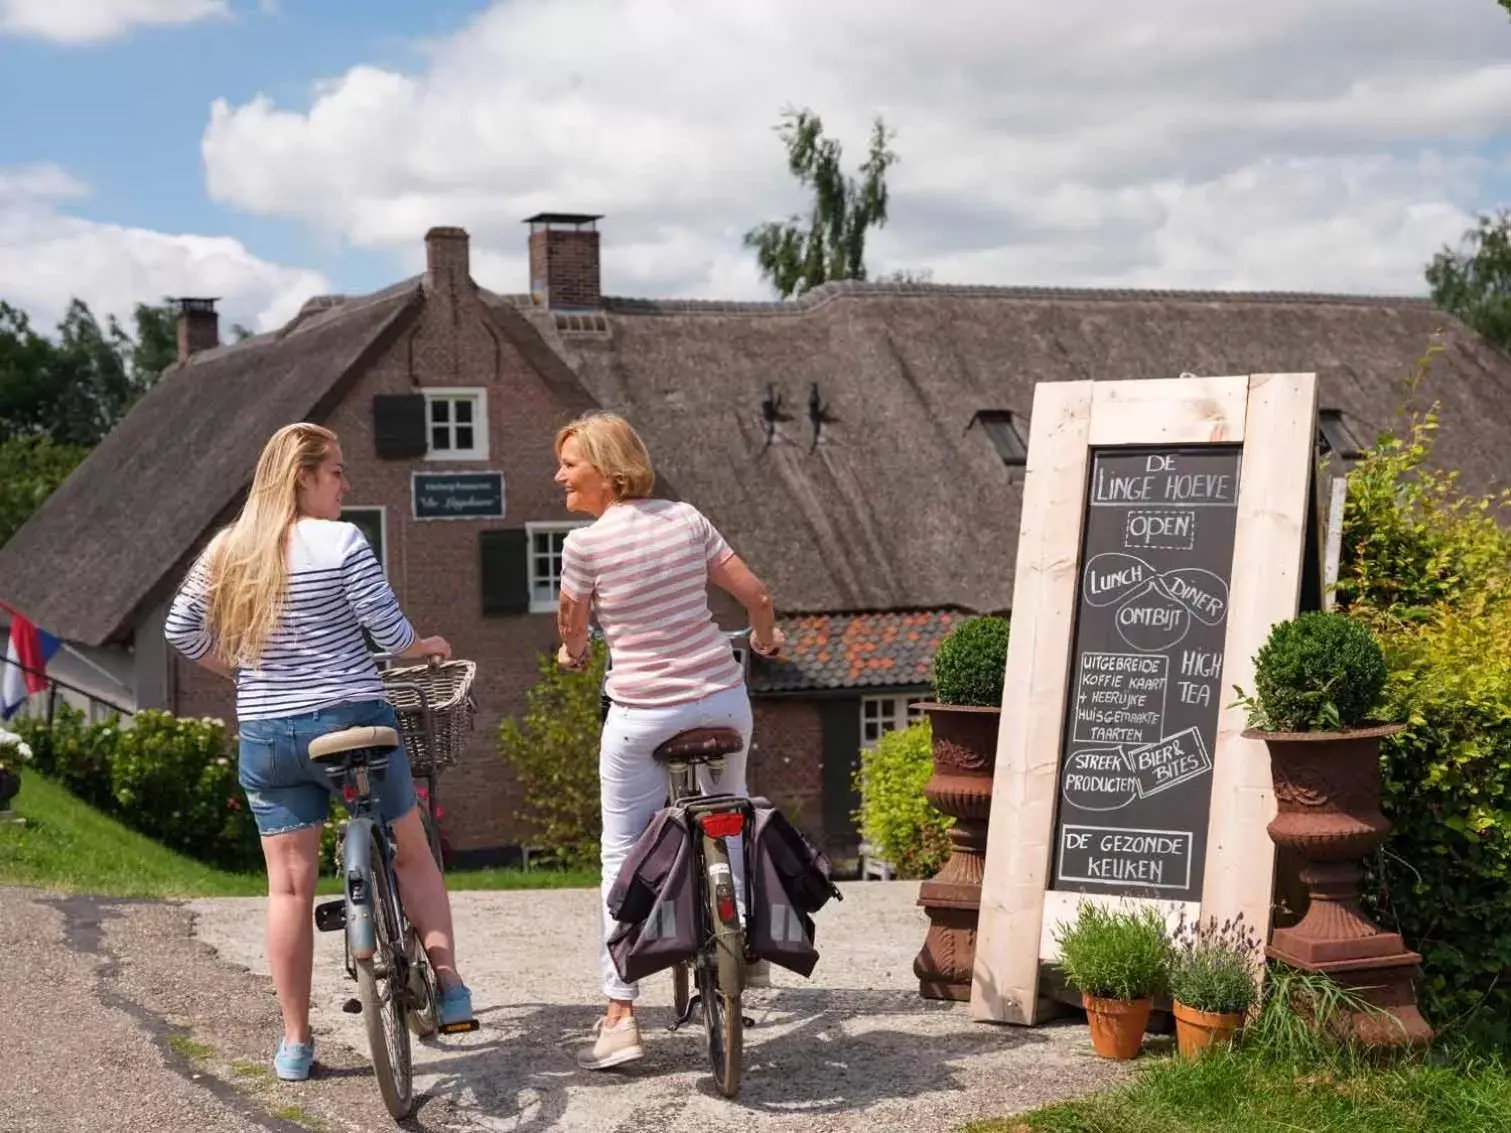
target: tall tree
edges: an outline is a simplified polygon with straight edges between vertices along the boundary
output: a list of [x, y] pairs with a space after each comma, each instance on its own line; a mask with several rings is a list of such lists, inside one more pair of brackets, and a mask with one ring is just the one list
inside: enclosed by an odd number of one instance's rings
[[0, 439], [44, 434], [59, 444], [90, 447], [99, 442], [176, 357], [176, 324], [170, 307], [138, 304], [134, 312], [135, 340], [126, 333], [112, 315], [103, 328], [84, 302], [74, 299], [51, 340], [35, 332], [25, 313], [0, 300]]
[[867, 229], [884, 226], [888, 218], [887, 170], [898, 158], [888, 145], [893, 136], [879, 117], [874, 123], [867, 160], [860, 166], [860, 180], [843, 174], [841, 143], [824, 135], [821, 118], [810, 110], [785, 110], [777, 130], [787, 151], [789, 169], [799, 182], [812, 190], [814, 201], [806, 220], [796, 214], [784, 222], [766, 222], [745, 233], [744, 246], [755, 249], [763, 278], [769, 279], [782, 297], [791, 298], [830, 279], [866, 279], [864, 252]]
[[1463, 246], [1457, 250], [1445, 247], [1435, 255], [1425, 270], [1433, 301], [1441, 308], [1459, 318], [1503, 349], [1511, 350], [1511, 211], [1503, 209], [1493, 216], [1479, 215], [1476, 227], [1465, 232]]

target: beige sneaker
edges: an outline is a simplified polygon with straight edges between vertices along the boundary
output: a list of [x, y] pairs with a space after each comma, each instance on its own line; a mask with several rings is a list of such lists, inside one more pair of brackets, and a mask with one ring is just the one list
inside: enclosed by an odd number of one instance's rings
[[579, 1051], [577, 1058], [578, 1065], [583, 1069], [596, 1070], [609, 1068], [642, 1058], [644, 1054], [637, 1022], [633, 1015], [625, 1015], [612, 1027], [607, 1022], [606, 1016], [599, 1018], [594, 1025], [596, 1040], [592, 1048]]

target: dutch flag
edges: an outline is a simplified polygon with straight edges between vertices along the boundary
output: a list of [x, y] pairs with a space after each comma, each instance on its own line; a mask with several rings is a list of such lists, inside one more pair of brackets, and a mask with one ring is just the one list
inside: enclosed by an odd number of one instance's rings
[[10, 614], [10, 629], [5, 658], [0, 673], [0, 719], [10, 719], [26, 702], [31, 695], [47, 688], [46, 665], [62, 644], [60, 639], [40, 629], [8, 604], [0, 602], [0, 607]]

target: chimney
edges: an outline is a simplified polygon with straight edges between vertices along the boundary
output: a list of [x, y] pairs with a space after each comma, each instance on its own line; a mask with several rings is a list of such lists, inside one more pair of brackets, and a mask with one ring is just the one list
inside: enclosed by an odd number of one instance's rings
[[460, 227], [437, 226], [430, 229], [425, 235], [426, 255], [425, 289], [428, 294], [444, 287], [449, 294], [455, 295], [457, 287], [470, 284], [469, 239], [468, 233]]
[[600, 276], [599, 235], [595, 223], [601, 215], [542, 213], [527, 219], [530, 226], [529, 247], [531, 293], [535, 302], [554, 310], [597, 310], [600, 306]]
[[181, 297], [169, 300], [177, 307], [177, 335], [178, 365], [185, 365], [192, 355], [221, 345], [216, 308], [217, 298], [199, 298]]

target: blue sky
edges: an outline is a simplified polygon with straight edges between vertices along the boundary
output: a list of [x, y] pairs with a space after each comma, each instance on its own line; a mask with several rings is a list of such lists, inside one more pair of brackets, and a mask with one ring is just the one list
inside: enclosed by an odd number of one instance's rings
[[160, 230], [227, 233], [241, 238], [264, 256], [283, 262], [312, 262], [348, 288], [379, 287], [392, 280], [392, 257], [380, 251], [322, 249], [316, 257], [305, 254], [311, 243], [301, 224], [217, 206], [206, 196], [200, 146], [211, 100], [220, 96], [238, 104], [262, 92], [284, 105], [307, 106], [314, 81], [362, 63], [405, 69], [421, 63], [423, 41], [451, 33], [488, 5], [484, 0], [285, 0], [268, 11], [255, 2], [236, 0], [232, 17], [182, 25], [140, 27], [108, 43], [62, 44], [35, 37], [0, 36], [0, 105], [27, 108], [24, 114], [10, 115], [0, 143], [0, 166], [55, 162], [91, 186], [92, 196], [70, 207], [70, 213], [95, 220]]
[[1494, 0], [1271, 0], [1146, 0], [1134, 10], [1114, 0], [1048, 6], [1037, 0], [743, 0], [738, 4], [643, 0], [0, 0], [0, 97], [11, 110], [0, 143], [0, 294], [49, 326], [73, 294], [117, 313], [162, 294], [220, 294], [226, 319], [266, 329], [286, 320], [311, 293], [377, 289], [419, 268], [423, 231], [436, 223], [468, 228], [478, 282], [509, 291], [527, 286], [523, 217], [542, 209], [602, 213], [604, 289], [611, 294], [768, 298], [741, 233], [803, 207], [772, 128], [786, 104], [815, 108], [854, 169], [876, 114], [896, 130], [890, 223], [867, 243], [872, 275], [906, 269], [941, 282], [1422, 294], [1422, 265], [1484, 210], [1511, 203], [1511, 22]]

